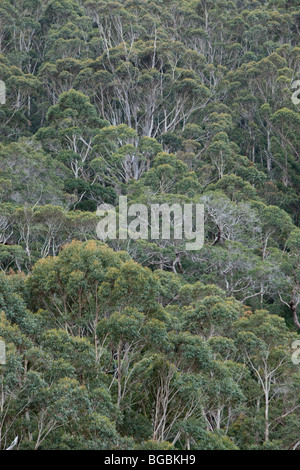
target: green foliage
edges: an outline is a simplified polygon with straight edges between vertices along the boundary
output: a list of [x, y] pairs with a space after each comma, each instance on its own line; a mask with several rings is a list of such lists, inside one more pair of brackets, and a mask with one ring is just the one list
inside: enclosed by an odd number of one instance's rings
[[[298, 44], [299, 9], [296, 1], [148, 0], [138, 2], [78, 0], [1, 0], [0, 77], [6, 84], [7, 100], [0, 107], [0, 337], [6, 344], [7, 363], [0, 367], [0, 448], [4, 449], [19, 435], [18, 449], [119, 450], [263, 450], [292, 449], [299, 444], [299, 369], [290, 361], [300, 328], [300, 221], [299, 110], [292, 100], [292, 83], [299, 79], [300, 50]], [[117, 205], [119, 194], [134, 203], [200, 203], [205, 205], [205, 245], [200, 252], [187, 252], [183, 240], [112, 240], [106, 245], [96, 240], [97, 208], [102, 203]]]

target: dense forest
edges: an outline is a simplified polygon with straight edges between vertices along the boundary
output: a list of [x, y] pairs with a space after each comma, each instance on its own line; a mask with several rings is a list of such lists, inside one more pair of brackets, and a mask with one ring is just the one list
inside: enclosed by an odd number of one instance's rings
[[[6, 102], [0, 106], [0, 338], [6, 345], [6, 363], [0, 366], [0, 449], [6, 449], [18, 436], [18, 450], [144, 450], [300, 450], [300, 367], [299, 362], [300, 335], [300, 112], [297, 85], [300, 90], [300, 0], [0, 0], [0, 78], [6, 85]], [[127, 196], [130, 203], [205, 204], [205, 244], [200, 251], [188, 251], [181, 240], [98, 240], [96, 232], [100, 204], [118, 205], [119, 195]]]

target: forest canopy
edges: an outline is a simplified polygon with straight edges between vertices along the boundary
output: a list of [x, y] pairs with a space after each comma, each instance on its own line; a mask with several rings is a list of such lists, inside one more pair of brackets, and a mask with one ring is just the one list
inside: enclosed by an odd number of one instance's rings
[[[299, 0], [0, 0], [0, 79], [6, 86], [6, 101], [0, 105], [0, 339], [6, 346], [6, 364], [0, 364], [0, 449], [6, 449], [18, 436], [17, 450], [300, 450], [300, 341], [300, 91]], [[183, 240], [109, 240], [105, 243], [97, 239], [97, 207], [106, 204], [118, 207], [119, 196], [126, 196], [130, 204], [204, 204], [205, 214], [205, 243], [200, 251], [187, 251]]]

